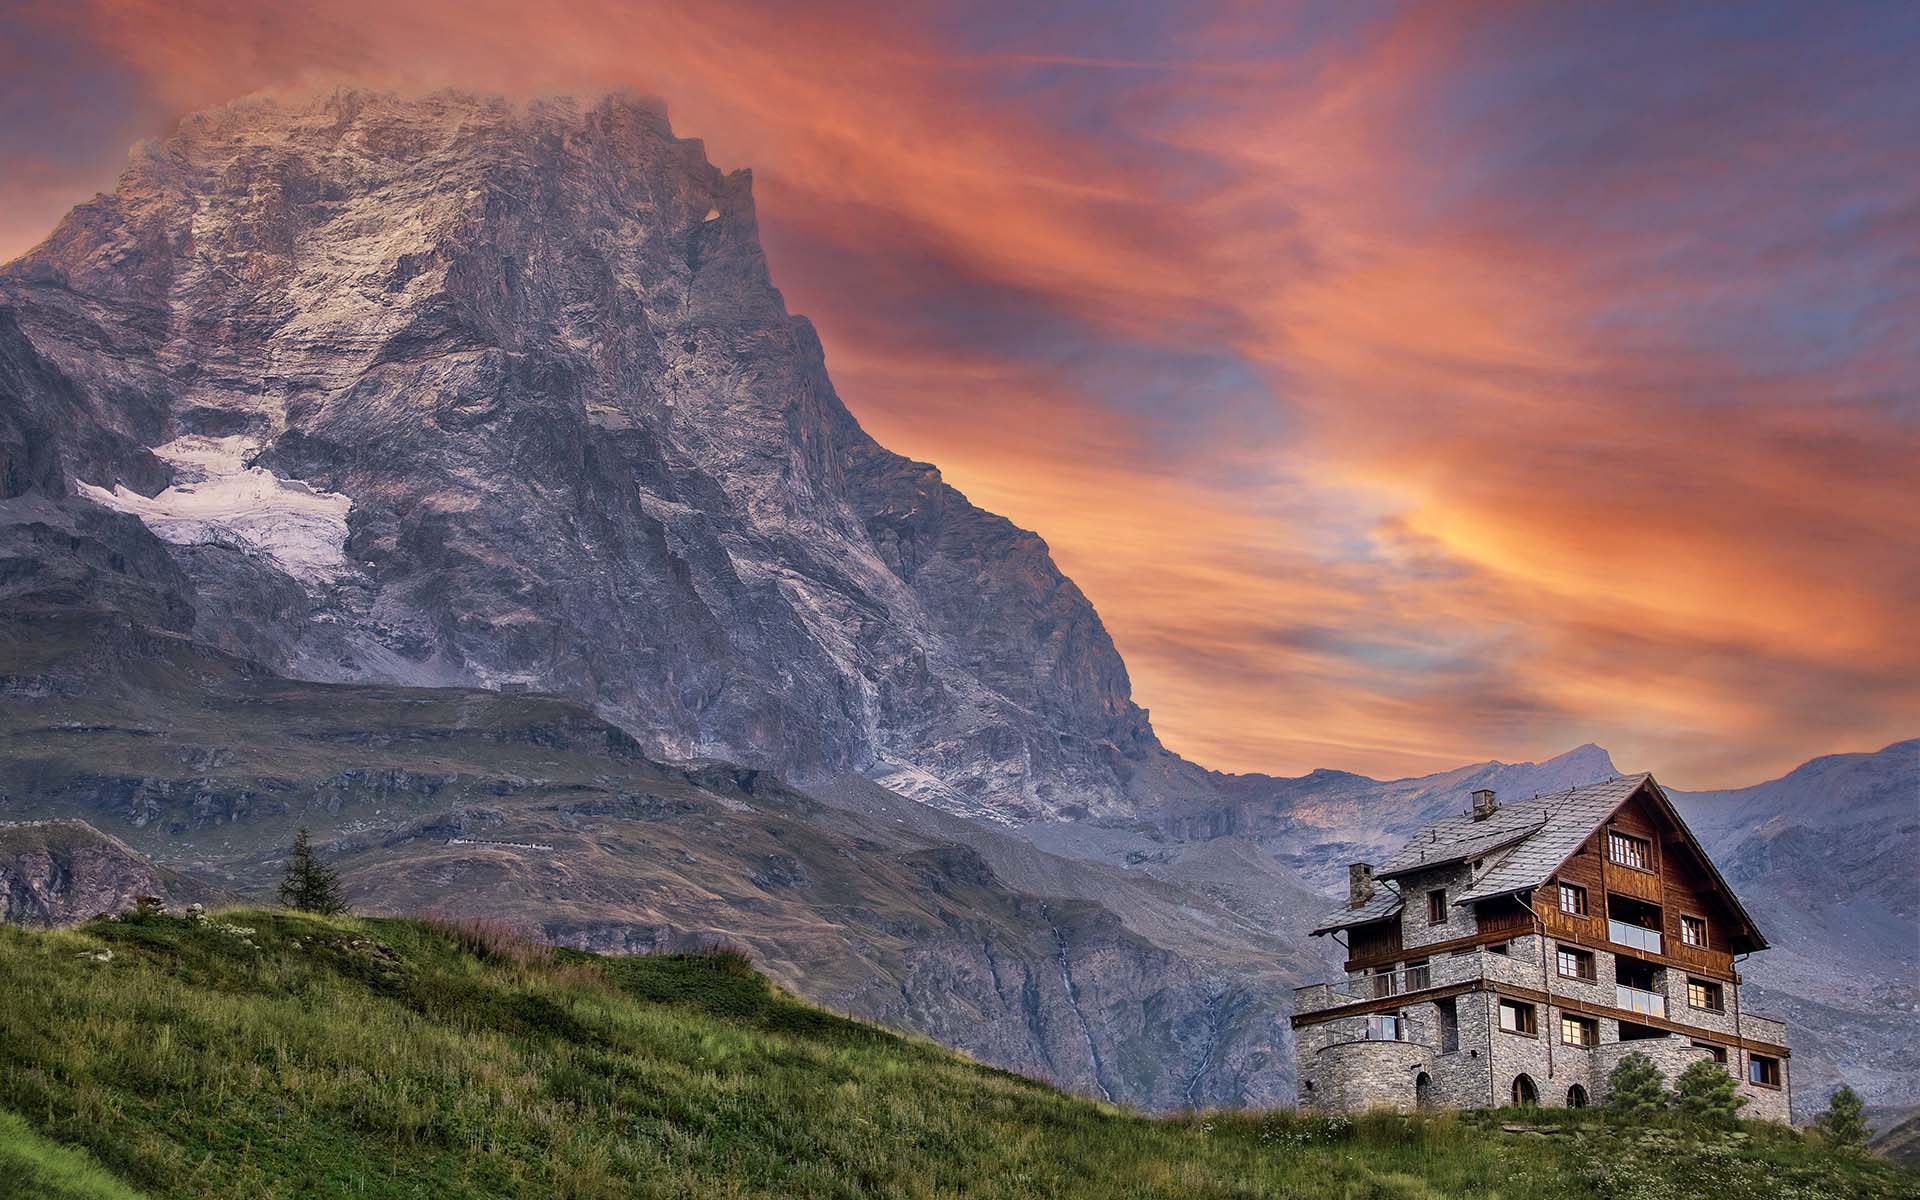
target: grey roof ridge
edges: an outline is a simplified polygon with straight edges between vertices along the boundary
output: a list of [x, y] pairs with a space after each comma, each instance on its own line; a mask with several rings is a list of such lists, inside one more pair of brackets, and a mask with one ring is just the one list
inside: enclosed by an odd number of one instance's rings
[[[1381, 899], [1380, 895], [1372, 897], [1358, 906], [1347, 905], [1334, 910], [1320, 920], [1308, 936], [1318, 936], [1354, 926], [1388, 918], [1401, 911], [1405, 903], [1404, 893], [1389, 881], [1379, 879], [1383, 892], [1392, 895], [1392, 902], [1381, 907], [1379, 912], [1363, 917], [1359, 914], [1368, 913]], [[1343, 919], [1350, 917], [1360, 918], [1356, 920]]]

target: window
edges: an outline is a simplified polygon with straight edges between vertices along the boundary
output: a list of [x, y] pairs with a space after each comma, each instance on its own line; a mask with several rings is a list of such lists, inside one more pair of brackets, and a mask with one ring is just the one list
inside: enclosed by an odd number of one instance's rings
[[1424, 989], [1430, 986], [1430, 970], [1427, 960], [1418, 960], [1407, 965], [1404, 986], [1406, 991], [1412, 991]]
[[1687, 993], [1689, 1006], [1696, 1009], [1719, 1012], [1724, 1010], [1722, 987], [1718, 982], [1689, 978], [1687, 984]]
[[1436, 1002], [1439, 1022], [1440, 1050], [1442, 1054], [1457, 1052], [1459, 1048], [1459, 1027], [1456, 1001], [1450, 997]]
[[1427, 897], [1428, 920], [1430, 925], [1447, 923], [1447, 901], [1445, 889], [1436, 889], [1428, 892]]
[[1596, 979], [1595, 957], [1592, 953], [1564, 946], [1560, 946], [1557, 951], [1558, 972], [1562, 977], [1590, 981]]
[[1781, 1087], [1781, 1072], [1779, 1059], [1755, 1054], [1749, 1058], [1749, 1078], [1753, 1085], [1774, 1088]]
[[1400, 1016], [1392, 1014], [1376, 1014], [1368, 1017], [1366, 1040], [1381, 1041], [1404, 1041], [1404, 1021]]
[[1609, 858], [1614, 863], [1642, 870], [1651, 870], [1650, 844], [1645, 839], [1615, 831], [1609, 831]]
[[1693, 1042], [1692, 1044], [1695, 1048], [1705, 1051], [1714, 1062], [1723, 1065], [1727, 1062], [1727, 1052], [1725, 1047], [1705, 1042]]
[[1396, 989], [1397, 978], [1392, 966], [1374, 968], [1370, 976], [1372, 996], [1376, 998], [1383, 998], [1393, 995]]
[[1490, 943], [1486, 948], [1489, 952], [1505, 956], [1509, 954], [1509, 942]]
[[1537, 1036], [1537, 1018], [1535, 1006], [1502, 999], [1499, 1006], [1499, 1025], [1502, 1030], [1530, 1036]]
[[1592, 1046], [1598, 1042], [1598, 1026], [1595, 1020], [1563, 1015], [1561, 1019], [1561, 1040], [1564, 1044], [1578, 1046]]
[[1683, 915], [1680, 919], [1680, 924], [1683, 944], [1705, 949], [1708, 945], [1707, 922], [1702, 918]]
[[1562, 912], [1571, 915], [1585, 917], [1588, 913], [1587, 890], [1583, 887], [1562, 882], [1559, 886], [1559, 907]]

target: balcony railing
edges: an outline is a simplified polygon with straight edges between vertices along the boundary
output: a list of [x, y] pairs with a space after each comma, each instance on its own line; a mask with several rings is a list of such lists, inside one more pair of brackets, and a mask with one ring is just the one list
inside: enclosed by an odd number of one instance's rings
[[1610, 919], [1608, 923], [1609, 939], [1614, 943], [1657, 955], [1662, 953], [1662, 937], [1659, 931], [1629, 924], [1618, 920]]
[[1487, 960], [1491, 957], [1482, 950], [1470, 954], [1435, 958], [1429, 964], [1338, 981], [1308, 985], [1295, 989], [1295, 1012], [1304, 1013], [1474, 981], [1488, 976]]
[[1616, 984], [1616, 1007], [1638, 1013], [1664, 1018], [1666, 1014], [1666, 998], [1661, 994], [1630, 986]]

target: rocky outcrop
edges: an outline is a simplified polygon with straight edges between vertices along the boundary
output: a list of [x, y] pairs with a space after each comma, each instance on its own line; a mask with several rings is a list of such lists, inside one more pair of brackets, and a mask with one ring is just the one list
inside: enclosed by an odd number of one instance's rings
[[183, 899], [197, 891], [119, 841], [78, 820], [0, 823], [0, 922], [44, 927], [61, 926], [132, 910], [138, 897]]
[[137, 148], [117, 190], [76, 209], [44, 244], [0, 274], [0, 456], [10, 600], [117, 608], [305, 679], [528, 687], [580, 698], [669, 758], [718, 757], [809, 779], [855, 770], [950, 810], [1008, 820], [1129, 812], [1134, 797], [1198, 773], [1160, 749], [1101, 621], [1035, 535], [972, 506], [931, 467], [888, 453], [863, 432], [835, 395], [812, 327], [786, 311], [759, 249], [749, 173], [722, 173], [647, 100], [527, 105], [449, 93], [418, 100], [345, 91], [306, 106], [249, 100], [188, 118], [171, 138]]

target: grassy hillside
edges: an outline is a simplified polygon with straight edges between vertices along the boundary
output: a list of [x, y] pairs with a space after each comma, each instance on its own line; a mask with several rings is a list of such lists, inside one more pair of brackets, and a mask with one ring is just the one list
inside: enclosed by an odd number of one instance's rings
[[0, 929], [0, 1107], [25, 1119], [0, 1121], [0, 1165], [46, 1161], [74, 1196], [124, 1195], [88, 1173], [86, 1155], [145, 1196], [640, 1196], [1319, 1197], [1876, 1197], [1915, 1196], [1915, 1176], [1864, 1157], [1835, 1155], [1789, 1131], [1756, 1126], [1700, 1144], [1685, 1129], [1619, 1130], [1569, 1117], [1520, 1133], [1503, 1132], [1500, 1117], [1316, 1122], [1280, 1115], [1153, 1120], [1087, 1101], [805, 1005], [774, 989], [735, 954], [612, 959], [535, 948], [491, 932], [396, 920], [335, 920], [234, 910], [201, 924], [165, 917], [100, 922], [66, 933]]
[[1147, 1106], [1292, 1099], [1291, 1058], [1276, 1014], [1296, 984], [1320, 973], [1281, 922], [1251, 923], [1204, 895], [1111, 866], [1068, 862], [867, 784], [859, 812], [827, 804], [766, 774], [715, 763], [673, 767], [649, 759], [632, 739], [579, 706], [550, 697], [461, 689], [322, 684], [281, 679], [184, 641], [73, 614], [21, 621], [0, 616], [0, 820], [83, 819], [161, 864], [211, 880], [240, 896], [271, 897], [296, 828], [305, 825], [362, 912], [451, 910], [537, 924], [551, 941], [604, 952], [674, 951], [723, 935], [741, 941], [770, 978], [834, 1009], [926, 1035], [1012, 1069]]

